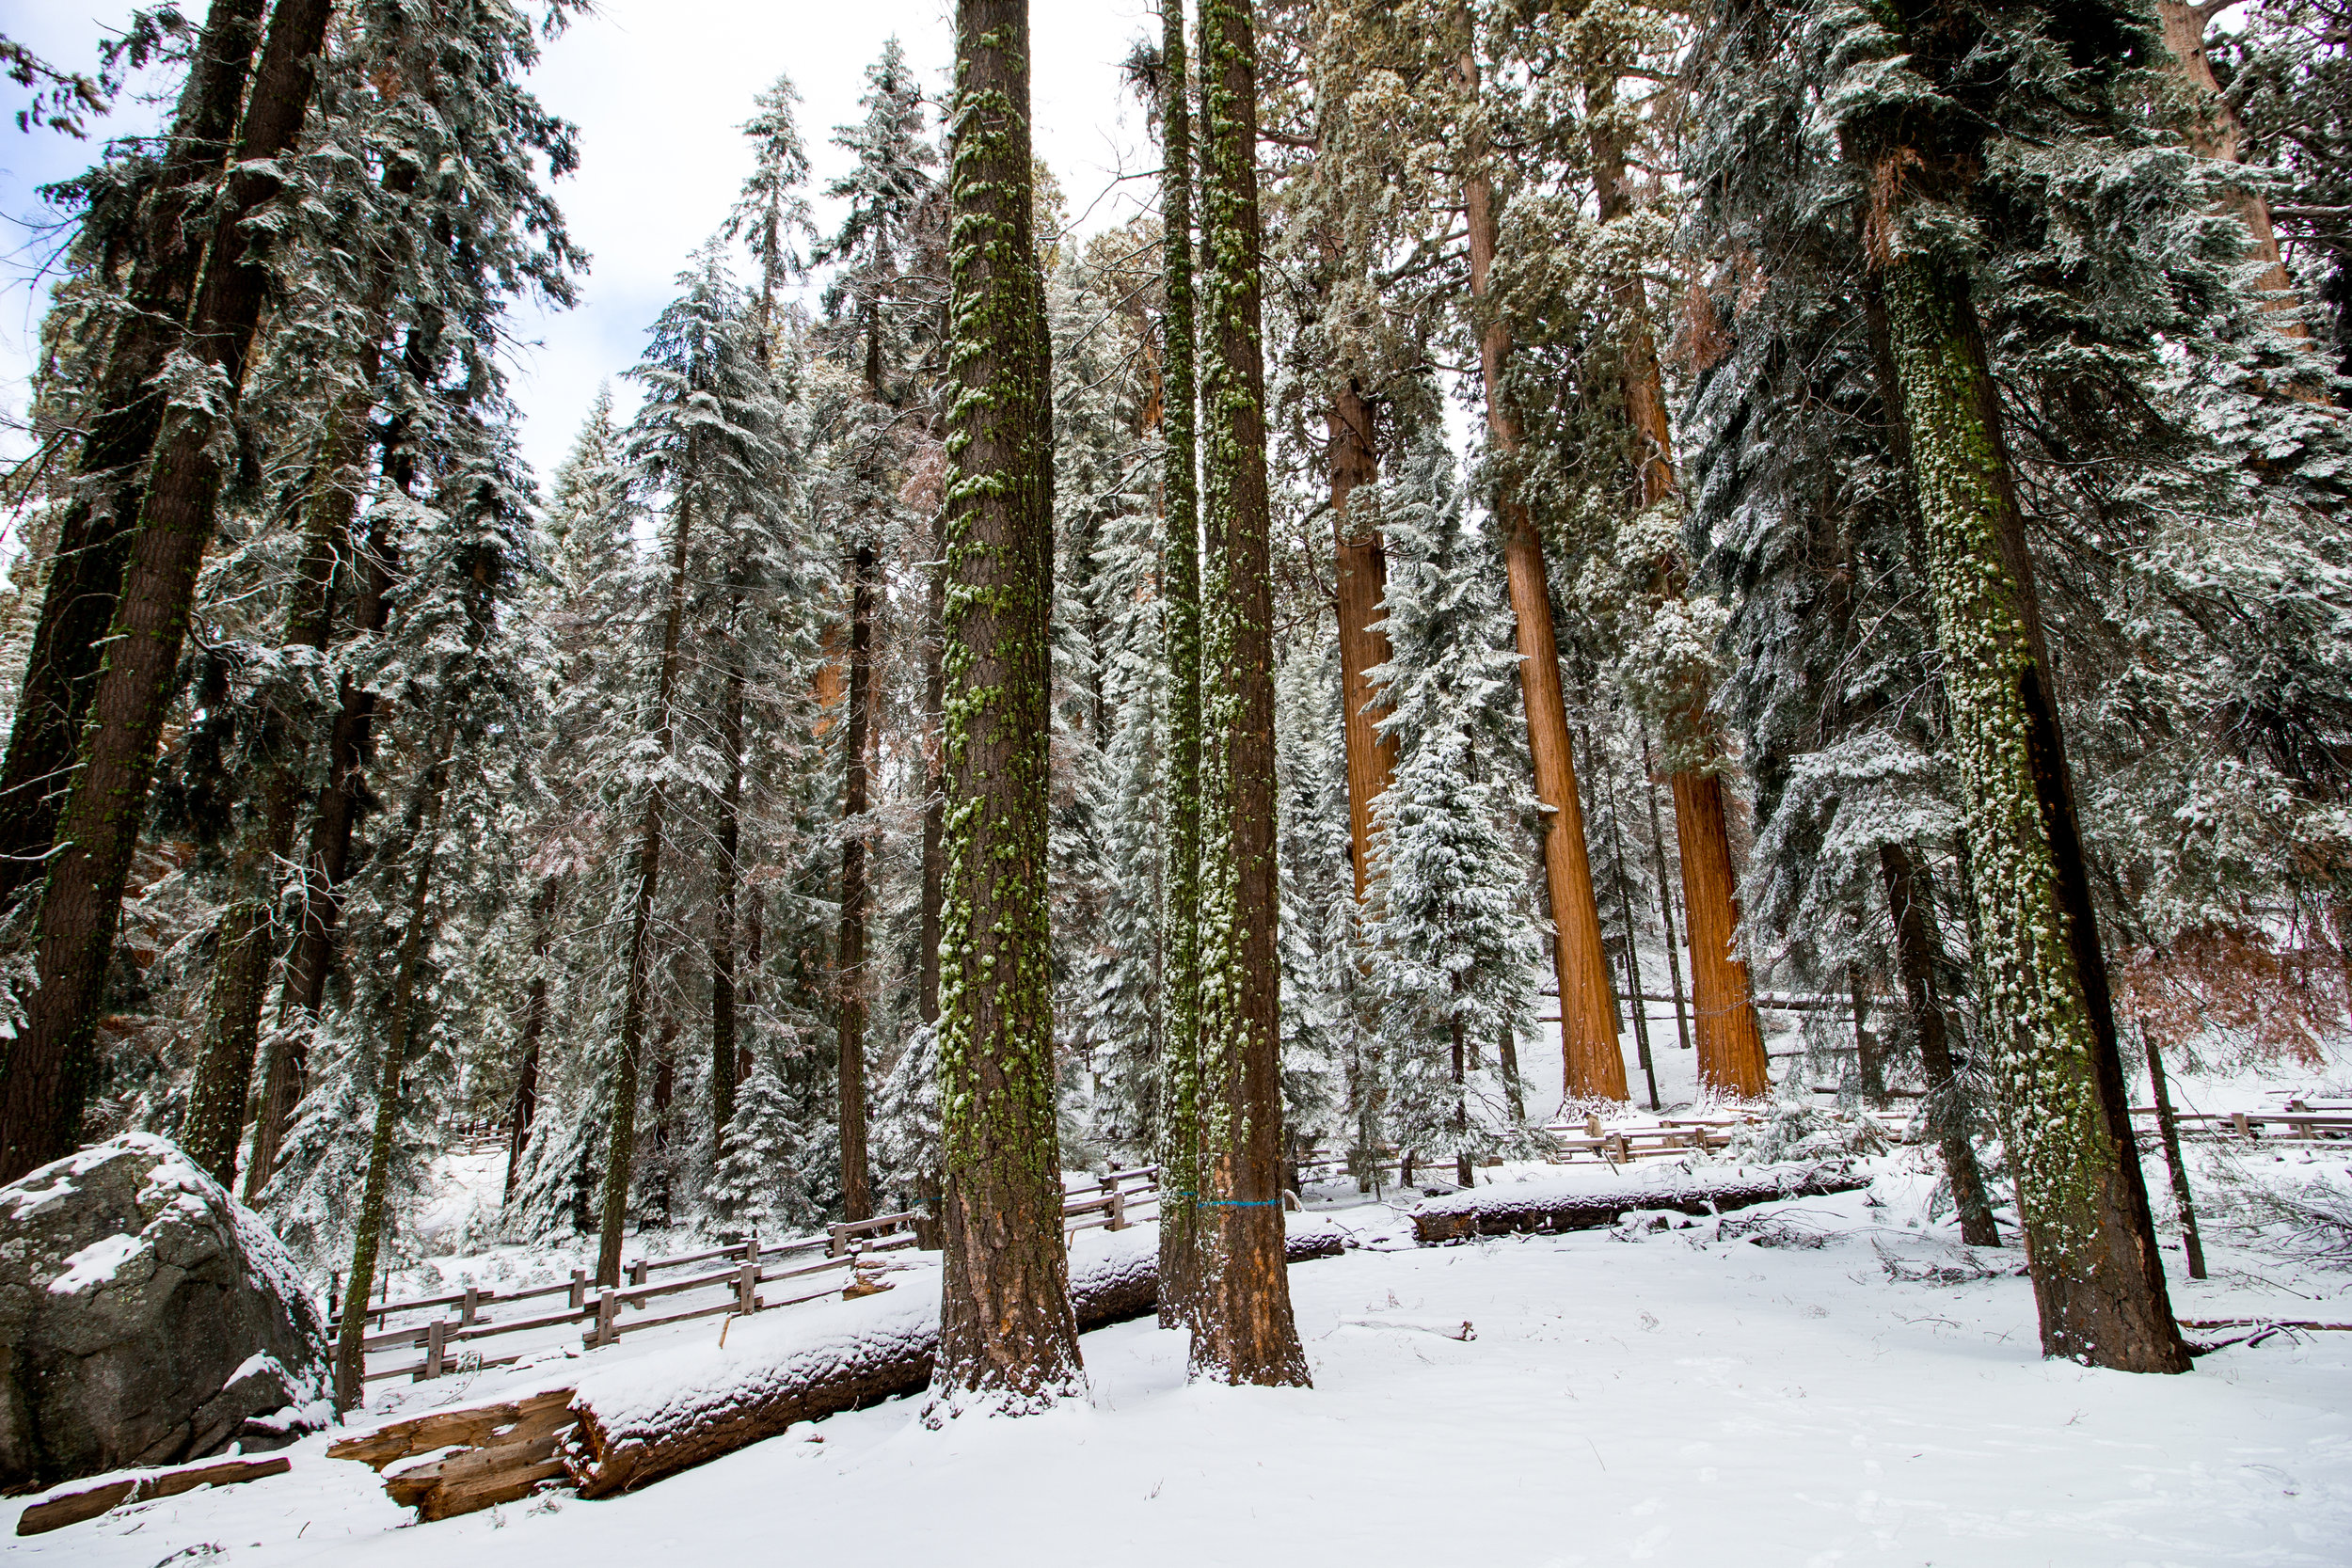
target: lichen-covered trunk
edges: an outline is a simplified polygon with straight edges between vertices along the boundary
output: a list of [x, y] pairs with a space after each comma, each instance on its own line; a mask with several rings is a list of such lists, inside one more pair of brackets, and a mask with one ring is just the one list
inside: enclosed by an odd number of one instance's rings
[[1198, 1282], [1196, 1249], [1200, 1173], [1200, 772], [1201, 757], [1200, 561], [1190, 91], [1183, 0], [1161, 0], [1166, 92], [1162, 106], [1165, 313], [1164, 502], [1166, 517], [1162, 574], [1168, 660], [1168, 725], [1166, 1018], [1160, 1064], [1159, 1157], [1162, 1166], [1159, 1320], [1164, 1327], [1189, 1322]]
[[206, 258], [202, 226], [188, 220], [205, 182], [228, 155], [261, 39], [265, 0], [214, 0], [193, 51], [164, 157], [127, 243], [131, 261], [120, 318], [81, 419], [85, 424], [72, 490], [61, 515], [0, 779], [0, 911], [42, 877], [103, 657], [167, 400], [156, 379], [171, 351], [181, 346]]
[[1385, 552], [1377, 533], [1350, 526], [1347, 504], [1354, 488], [1378, 479], [1378, 458], [1372, 409], [1352, 379], [1335, 390], [1327, 420], [1331, 504], [1334, 515], [1336, 607], [1342, 668], [1344, 760], [1349, 797], [1352, 862], [1357, 900], [1364, 899], [1372, 871], [1371, 855], [1375, 805], [1393, 779], [1399, 747], [1397, 736], [1379, 733], [1378, 724], [1391, 706], [1367, 673], [1391, 659], [1390, 639], [1376, 627], [1385, 612]]
[[[1544, 823], [1542, 852], [1549, 911], [1555, 928], [1554, 959], [1561, 1006], [1565, 1091], [1568, 1098], [1626, 1101], [1629, 1095], [1609, 964], [1604, 946], [1571, 748], [1542, 543], [1534, 517], [1506, 478], [1497, 509], [1502, 533], [1508, 594], [1514, 618], [1532, 770]], [[1506, 460], [1518, 451], [1522, 435], [1505, 383], [1513, 341], [1509, 325], [1492, 300], [1492, 273], [1500, 239], [1500, 206], [1490, 179], [1475, 161], [1464, 185], [1472, 292], [1486, 318], [1480, 331], [1481, 365], [1489, 438]], [[1465, 54], [1459, 68], [1466, 83], [1476, 86], [1475, 59]]]
[[1880, 848], [1882, 879], [1893, 926], [1898, 978], [1919, 1047], [1927, 1092], [1926, 1111], [1936, 1134], [1966, 1243], [1973, 1245], [1999, 1245], [1998, 1228], [1968, 1129], [1968, 1111], [1951, 1051], [1948, 1020], [1936, 991], [1934, 974], [1937, 948], [1924, 879], [1905, 847], [1888, 843]]
[[247, 223], [280, 189], [275, 164], [253, 164], [289, 146], [308, 106], [331, 0], [280, 0], [263, 51], [257, 88], [240, 134], [241, 168], [228, 182], [222, 233], [192, 310], [183, 350], [215, 377], [210, 407], [174, 406], [167, 411], [80, 746], [79, 766], [58, 825], [58, 842], [41, 895], [37, 949], [40, 987], [30, 1000], [24, 1035], [10, 1046], [0, 1089], [0, 1180], [9, 1180], [74, 1148], [97, 1067], [95, 1039], [125, 885], [139, 835], [199, 568], [214, 533], [223, 454], [216, 437], [235, 401], [262, 306], [266, 277]]
[[865, 1038], [867, 1015], [865, 969], [867, 908], [866, 848], [864, 819], [869, 804], [867, 753], [872, 720], [871, 644], [876, 556], [872, 545], [860, 545], [850, 557], [851, 596], [848, 670], [843, 851], [837, 970], [837, 1119], [845, 1219], [857, 1222], [873, 1214], [868, 1158]]
[[368, 1166], [355, 1227], [353, 1260], [342, 1308], [335, 1361], [335, 1405], [340, 1414], [360, 1404], [364, 1391], [364, 1350], [369, 1289], [373, 1282], [385, 1222], [391, 1157], [403, 1101], [403, 1079], [418, 1000], [417, 986], [429, 947], [427, 919], [438, 828], [445, 804], [448, 763], [455, 729], [445, 721], [437, 728], [429, 749], [427, 766], [407, 824], [414, 860], [405, 904], [405, 917], [389, 1004]]
[[[666, 789], [658, 771], [647, 792], [635, 835], [628, 945], [625, 961], [625, 989], [602, 1202], [597, 1283], [617, 1288], [636, 1147], [636, 1116], [641, 1060], [651, 999], [654, 910], [659, 889], [666, 828]], [[656, 768], [667, 764], [675, 744], [675, 707], [683, 624], [686, 616], [694, 508], [691, 499], [681, 498], [675, 509], [671, 545], [670, 576], [654, 707]], [[697, 467], [690, 448], [688, 473]]]
[[2125, 1370], [2185, 1371], [2189, 1357], [2172, 1316], [2129, 1118], [2103, 954], [2098, 939], [2024, 531], [2000, 431], [1998, 403], [1964, 276], [1923, 256], [1897, 256], [1883, 271], [1885, 320], [1909, 467], [1923, 530], [1970, 855], [1970, 892], [1977, 908], [1986, 1043], [2039, 1305], [2044, 1352]]
[[1262, 245], [1256, 156], [1258, 120], [1256, 36], [1249, 0], [1202, 0], [1200, 26], [1201, 96], [1203, 416], [1211, 552], [1203, 583], [1202, 727], [1222, 753], [1202, 778], [1200, 988], [1200, 1168], [1192, 1375], [1234, 1384], [1306, 1386], [1311, 1379], [1288, 1292], [1280, 1178], [1282, 1151], [1270, 528], [1261, 309]]
[[950, 164], [953, 413], [948, 444], [945, 743], [946, 787], [939, 1070], [946, 1165], [942, 1327], [930, 1419], [966, 1404], [1018, 1413], [1043, 1407], [1085, 1388], [1063, 1241], [1053, 1030], [1047, 841], [1053, 568], [1053, 443], [1047, 325], [1034, 238], [1027, 0], [958, 0], [956, 80]]

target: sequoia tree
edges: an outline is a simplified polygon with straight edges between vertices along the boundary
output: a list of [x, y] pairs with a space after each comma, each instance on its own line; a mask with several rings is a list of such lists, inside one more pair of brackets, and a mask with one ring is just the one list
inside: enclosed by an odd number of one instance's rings
[[1270, 508], [1261, 309], [1257, 51], [1250, 0], [1203, 0], [1200, 24], [1203, 259], [1200, 309], [1206, 353], [1202, 375], [1207, 563], [1203, 585], [1203, 735], [1214, 739], [1216, 759], [1203, 769], [1200, 880], [1200, 1224], [1192, 1373], [1232, 1384], [1307, 1385], [1311, 1380], [1292, 1311], [1285, 1259], [1280, 1169], [1279, 990]]
[[1044, 293], [1034, 246], [1029, 68], [1031, 39], [1026, 0], [959, 0], [950, 155], [951, 378], [956, 388], [947, 441], [945, 753], [946, 790], [938, 1057], [945, 1157], [943, 1299], [932, 1420], [966, 1403], [1014, 1414], [1040, 1409], [1084, 1389], [1063, 1238], [1055, 1080], [1047, 862], [1053, 550], [1053, 439]]

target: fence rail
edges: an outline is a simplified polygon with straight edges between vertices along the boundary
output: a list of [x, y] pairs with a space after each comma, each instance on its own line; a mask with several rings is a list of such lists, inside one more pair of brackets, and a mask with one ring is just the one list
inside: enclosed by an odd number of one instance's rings
[[[505, 1292], [473, 1286], [435, 1296], [370, 1303], [366, 1320], [378, 1330], [361, 1339], [367, 1354], [417, 1350], [419, 1358], [367, 1370], [367, 1382], [405, 1376], [421, 1383], [455, 1372], [509, 1365], [561, 1339], [498, 1356], [479, 1355], [471, 1346], [505, 1336], [582, 1325], [581, 1345], [590, 1352], [614, 1343], [626, 1334], [721, 1314], [744, 1315], [841, 1292], [866, 1293], [888, 1288], [877, 1276], [890, 1267], [885, 1255], [917, 1246], [916, 1226], [929, 1216], [911, 1211], [830, 1225], [825, 1235], [768, 1243], [754, 1236], [729, 1245], [670, 1258], [632, 1259], [623, 1264], [624, 1286], [591, 1286], [585, 1270], [574, 1268], [569, 1280]], [[1155, 1215], [1159, 1199], [1158, 1166], [1110, 1172], [1090, 1189], [1064, 1193], [1065, 1234], [1098, 1227], [1118, 1230]], [[562, 1309], [494, 1318], [490, 1311], [563, 1296]], [[715, 1298], [648, 1317], [623, 1319], [675, 1298], [707, 1292]], [[424, 1312], [435, 1314], [425, 1322], [386, 1326], [389, 1318]], [[677, 1278], [656, 1279], [654, 1275], [724, 1262]], [[761, 1286], [786, 1286], [781, 1296], [762, 1295]]]

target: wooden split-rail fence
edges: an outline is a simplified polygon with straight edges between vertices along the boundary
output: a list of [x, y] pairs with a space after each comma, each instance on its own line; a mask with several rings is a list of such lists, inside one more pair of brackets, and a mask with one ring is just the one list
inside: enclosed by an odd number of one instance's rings
[[[737, 1243], [682, 1256], [625, 1261], [623, 1286], [594, 1287], [584, 1269], [574, 1268], [569, 1280], [520, 1291], [496, 1291], [468, 1285], [461, 1291], [432, 1297], [372, 1303], [366, 1315], [374, 1331], [361, 1340], [368, 1356], [414, 1350], [418, 1359], [368, 1368], [367, 1382], [404, 1376], [418, 1382], [509, 1364], [551, 1346], [547, 1342], [494, 1356], [482, 1354], [485, 1341], [582, 1324], [582, 1347], [594, 1352], [628, 1334], [717, 1315], [739, 1316], [840, 1293], [854, 1296], [886, 1289], [877, 1278], [890, 1253], [916, 1247], [925, 1213], [910, 1211], [829, 1226], [825, 1234], [778, 1243], [749, 1237]], [[1117, 1230], [1155, 1216], [1159, 1195], [1157, 1166], [1110, 1172], [1091, 1188], [1064, 1193], [1065, 1234], [1096, 1227]], [[388, 1325], [390, 1318], [432, 1313], [425, 1322]], [[658, 1304], [670, 1308], [650, 1316], [623, 1316], [649, 1311]], [[762, 1294], [763, 1286], [784, 1286], [781, 1294]]]

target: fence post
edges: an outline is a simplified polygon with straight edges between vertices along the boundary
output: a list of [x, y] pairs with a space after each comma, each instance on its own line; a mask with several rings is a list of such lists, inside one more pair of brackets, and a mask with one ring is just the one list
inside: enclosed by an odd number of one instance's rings
[[631, 1286], [642, 1286], [647, 1282], [649, 1268], [649, 1262], [642, 1258], [628, 1264], [628, 1279]]
[[1105, 1181], [1108, 1190], [1108, 1198], [1106, 1210], [1106, 1228], [1115, 1231], [1125, 1227], [1127, 1224], [1124, 1213], [1124, 1194], [1115, 1183]]
[[437, 1318], [427, 1325], [425, 1332], [425, 1356], [423, 1364], [413, 1380], [419, 1382], [437, 1379], [442, 1375], [446, 1339], [447, 1323]]
[[592, 1348], [600, 1348], [616, 1342], [617, 1337], [615, 1319], [618, 1302], [615, 1291], [609, 1287], [600, 1291], [596, 1306], [596, 1325]]
[[835, 1258], [842, 1256], [846, 1247], [846, 1234], [848, 1227], [846, 1224], [836, 1223], [829, 1226], [828, 1256]]
[[2236, 1134], [2242, 1138], [2251, 1138], [2254, 1134], [2248, 1114], [2243, 1112], [2233, 1113], [2233, 1129]]
[[466, 1286], [462, 1302], [460, 1326], [471, 1326], [475, 1323], [480, 1292], [476, 1286], [470, 1283]]
[[576, 1268], [571, 1272], [571, 1287], [568, 1301], [569, 1309], [575, 1312], [584, 1311], [586, 1307], [586, 1277], [584, 1270]]
[[747, 1261], [741, 1265], [738, 1272], [737, 1289], [738, 1292], [738, 1312], [747, 1316], [758, 1309], [758, 1304], [755, 1291], [759, 1276], [759, 1269], [755, 1262]]

